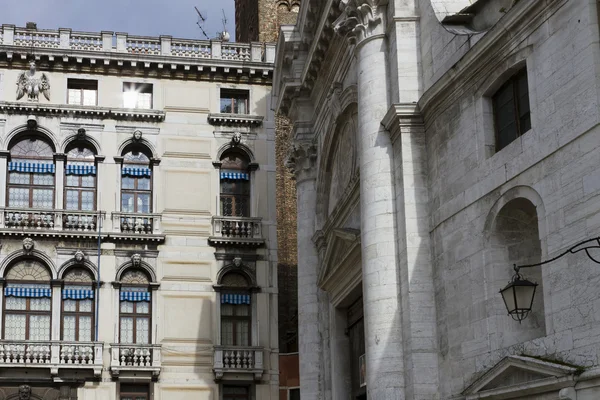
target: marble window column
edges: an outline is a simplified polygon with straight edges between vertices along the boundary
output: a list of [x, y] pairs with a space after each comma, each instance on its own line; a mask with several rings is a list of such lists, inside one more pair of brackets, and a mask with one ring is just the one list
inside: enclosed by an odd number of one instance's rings
[[367, 397], [372, 400], [405, 399], [404, 363], [402, 335], [400, 291], [400, 277], [397, 262], [394, 194], [393, 149], [389, 133], [382, 127], [381, 122], [389, 106], [387, 62], [387, 46], [385, 32], [386, 5], [377, 0], [343, 0], [346, 6], [335, 24], [335, 29], [338, 34], [348, 37], [351, 44], [356, 44], [355, 55], [358, 68], [358, 145], [360, 162], [361, 244], [363, 280], [363, 301], [365, 330]]

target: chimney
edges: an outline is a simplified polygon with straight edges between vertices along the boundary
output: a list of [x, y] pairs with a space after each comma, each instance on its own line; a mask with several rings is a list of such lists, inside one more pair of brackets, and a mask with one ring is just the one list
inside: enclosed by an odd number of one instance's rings
[[33, 22], [26, 22], [26, 29], [38, 30], [37, 29], [37, 23]]

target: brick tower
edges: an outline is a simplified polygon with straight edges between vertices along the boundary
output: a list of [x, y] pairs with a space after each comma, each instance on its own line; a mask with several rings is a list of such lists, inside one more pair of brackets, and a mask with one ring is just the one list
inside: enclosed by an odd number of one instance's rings
[[[298, 336], [297, 303], [297, 248], [296, 225], [296, 195], [295, 184], [290, 173], [284, 165], [291, 141], [291, 124], [287, 118], [276, 115], [276, 193], [278, 252], [279, 325], [280, 375], [280, 398], [293, 400], [299, 397], [299, 379], [297, 347]], [[300, 6], [300, 0], [235, 0], [236, 32], [236, 42], [277, 42], [280, 25], [295, 24]]]

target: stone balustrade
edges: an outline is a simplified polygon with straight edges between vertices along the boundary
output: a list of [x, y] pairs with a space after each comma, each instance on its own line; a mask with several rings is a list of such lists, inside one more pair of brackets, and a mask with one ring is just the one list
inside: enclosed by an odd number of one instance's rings
[[[60, 230], [78, 232], [95, 232], [97, 228], [97, 223], [99, 212], [63, 210], [55, 209], [10, 208], [5, 208], [1, 214], [0, 223], [0, 227], [4, 228], [24, 230]], [[105, 215], [101, 211], [100, 215]]]
[[219, 59], [233, 61], [274, 63], [275, 55], [275, 43], [232, 43], [219, 40], [199, 40], [175, 39], [169, 36], [151, 37], [129, 35], [125, 33], [102, 32], [98, 33], [74, 32], [69, 29], [49, 30], [35, 30], [17, 27], [5, 24], [0, 31], [0, 45], [18, 46], [32, 48], [66, 49], [90, 52], [112, 52], [156, 56], [171, 56], [189, 58]]
[[112, 214], [113, 224], [113, 228], [121, 233], [135, 235], [145, 235], [160, 234], [160, 226], [161, 214], [149, 213], [136, 213], [114, 212]]
[[102, 367], [103, 342], [77, 342], [55, 341], [30, 341], [0, 340], [0, 367], [45, 367], [50, 369], [54, 375], [59, 368], [79, 368], [94, 369], [94, 375], [100, 375]]
[[237, 217], [213, 216], [213, 236], [217, 237], [232, 238], [252, 238], [257, 239], [262, 238], [261, 229], [261, 218]]
[[161, 345], [153, 344], [121, 344], [113, 343], [110, 348], [111, 356], [111, 365], [110, 363], [111, 373], [115, 376], [124, 371], [135, 372], [147, 371], [152, 373], [155, 377], [159, 375], [161, 367]]
[[263, 347], [257, 347], [223, 346], [215, 346], [214, 353], [214, 363], [213, 368], [216, 379], [222, 379], [225, 373], [229, 373], [242, 374], [247, 373], [253, 375], [255, 380], [260, 380], [264, 371], [263, 358]]

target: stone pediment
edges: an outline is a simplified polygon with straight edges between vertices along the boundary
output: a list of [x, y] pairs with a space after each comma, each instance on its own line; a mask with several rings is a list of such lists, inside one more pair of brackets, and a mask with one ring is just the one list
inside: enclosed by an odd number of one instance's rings
[[575, 376], [578, 371], [578, 367], [562, 364], [557, 362], [541, 360], [530, 356], [508, 356], [491, 368], [467, 388], [463, 393], [466, 400], [483, 399], [497, 400], [502, 399], [517, 399], [527, 395], [556, 391], [573, 386]]
[[348, 275], [349, 269], [353, 267], [360, 259], [360, 231], [356, 229], [346, 228], [337, 228], [332, 230], [327, 241], [328, 245], [323, 258], [322, 267], [319, 274], [318, 285], [323, 289], [329, 292]]

